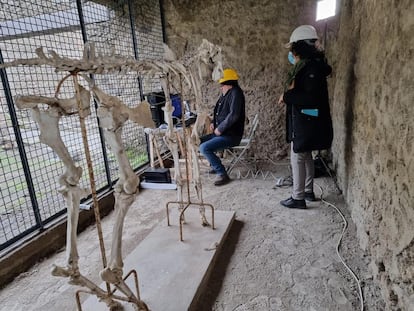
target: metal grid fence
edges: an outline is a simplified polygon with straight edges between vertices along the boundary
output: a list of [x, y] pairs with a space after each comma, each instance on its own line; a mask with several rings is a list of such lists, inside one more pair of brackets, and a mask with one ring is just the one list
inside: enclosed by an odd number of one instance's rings
[[[36, 57], [35, 49], [41, 46], [46, 50], [53, 50], [62, 56], [73, 58], [82, 58], [84, 42], [94, 42], [97, 52], [104, 54], [115, 53], [140, 59], [149, 58], [162, 58], [162, 50], [163, 34], [159, 1], [127, 0], [110, 1], [64, 0], [0, 0], [0, 63], [11, 61], [15, 59]], [[63, 198], [58, 192], [58, 177], [64, 172], [64, 166], [52, 149], [39, 142], [39, 129], [27, 110], [18, 110], [14, 104], [14, 95], [38, 95], [54, 97], [57, 83], [62, 79], [65, 73], [55, 73], [54, 68], [42, 67], [19, 67], [0, 70], [2, 86], [0, 93], [0, 252], [32, 233], [42, 231], [52, 220], [66, 212]], [[98, 191], [111, 187], [118, 177], [118, 167], [114, 156], [106, 147], [98, 122], [94, 102], [92, 112], [87, 121], [88, 142], [91, 153], [96, 184]], [[153, 79], [143, 82], [143, 77], [131, 73], [123, 75], [95, 75], [96, 84], [108, 94], [116, 96], [132, 108], [142, 99], [145, 93], [160, 91], [159, 82]], [[89, 183], [78, 116], [60, 118], [59, 128], [62, 138], [72, 157], [84, 170], [80, 185], [87, 188]], [[133, 167], [137, 168], [148, 162], [147, 146], [143, 128], [128, 122], [123, 128], [123, 139], [128, 157]], [[59, 93], [59, 98], [68, 98], [74, 96], [73, 84], [69, 78], [62, 86]]]

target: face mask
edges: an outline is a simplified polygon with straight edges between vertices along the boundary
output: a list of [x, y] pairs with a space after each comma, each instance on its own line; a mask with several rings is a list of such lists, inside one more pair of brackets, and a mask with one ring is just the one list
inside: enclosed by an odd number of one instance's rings
[[288, 57], [289, 62], [293, 65], [295, 65], [295, 58], [292, 52], [290, 51], [289, 50]]

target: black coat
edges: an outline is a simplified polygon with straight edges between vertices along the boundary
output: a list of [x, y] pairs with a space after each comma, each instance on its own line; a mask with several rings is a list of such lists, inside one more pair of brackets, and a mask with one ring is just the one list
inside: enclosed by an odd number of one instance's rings
[[[333, 133], [332, 122], [330, 112], [328, 92], [326, 77], [331, 73], [332, 69], [323, 59], [311, 59], [305, 65], [296, 75], [294, 81], [294, 87], [284, 93], [283, 99], [287, 106], [286, 123], [286, 136], [287, 142], [293, 141], [293, 149], [295, 153], [316, 150], [322, 150], [330, 148], [333, 140]], [[304, 113], [308, 109], [317, 109], [319, 116], [312, 116]]]
[[215, 106], [214, 111], [214, 116], [213, 121], [215, 129], [216, 127], [221, 132], [223, 136], [229, 136], [239, 138], [241, 139], [243, 135], [245, 119], [245, 98], [243, 92], [239, 86], [234, 86], [230, 89], [229, 89], [225, 95], [221, 95]]

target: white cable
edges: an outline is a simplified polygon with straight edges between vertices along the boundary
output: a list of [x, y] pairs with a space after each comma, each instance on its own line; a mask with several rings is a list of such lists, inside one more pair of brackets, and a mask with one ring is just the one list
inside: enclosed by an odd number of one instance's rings
[[249, 178], [256, 179], [266, 180], [270, 177], [272, 179], [276, 180], [276, 177], [272, 172], [268, 171], [257, 170], [255, 171], [251, 169], [249, 169], [245, 174], [241, 174], [243, 173], [239, 170], [237, 172], [233, 172], [236, 174], [236, 178], [239, 179], [245, 179]]
[[[323, 197], [323, 190], [321, 186], [315, 183], [315, 184], [319, 189], [321, 193], [321, 201], [327, 205], [335, 209], [342, 218], [344, 224], [342, 232], [337, 244], [336, 248], [336, 252], [341, 262], [351, 275], [357, 283], [359, 295], [360, 305], [360, 311], [364, 311], [364, 301], [361, 284], [359, 279], [349, 266], [345, 262], [340, 253], [339, 250], [343, 236], [348, 226], [348, 223], [343, 214], [335, 205], [327, 201]], [[272, 172], [267, 171], [263, 172], [262, 170], [258, 170], [254, 173], [253, 170], [248, 170], [246, 174], [242, 175], [240, 171], [238, 171], [237, 176], [238, 179], [246, 179], [251, 175], [252, 179], [257, 179], [260, 174], [264, 181], [270, 176], [274, 179], [276, 179]]]
[[[255, 171], [250, 169], [245, 173], [243, 174], [240, 170], [236, 171], [232, 171], [229, 176], [232, 177], [236, 179], [245, 179], [250, 178], [255, 179], [268, 180], [269, 176], [272, 179], [276, 180], [277, 178], [272, 172], [268, 171], [257, 170]], [[208, 178], [211, 180], [215, 178], [217, 174], [214, 174], [208, 173]]]
[[340, 259], [341, 262], [352, 276], [356, 282], [358, 287], [359, 293], [360, 306], [360, 310], [363, 311], [364, 309], [364, 301], [361, 284], [359, 279], [349, 266], [347, 265], [340, 254], [339, 249], [344, 234], [347, 228], [348, 224], [348, 223], [343, 214], [335, 205], [323, 199], [323, 190], [321, 186], [317, 184], [315, 184], [319, 189], [321, 193], [321, 201], [331, 207], [332, 207], [339, 213], [343, 220], [344, 224], [342, 232], [339, 240], [337, 244], [336, 249], [337, 254]]

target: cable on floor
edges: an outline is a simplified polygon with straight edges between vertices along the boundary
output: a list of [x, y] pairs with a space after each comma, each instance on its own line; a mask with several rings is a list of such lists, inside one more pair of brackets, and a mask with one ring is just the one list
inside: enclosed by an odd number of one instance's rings
[[[343, 227], [342, 232], [337, 244], [336, 248], [336, 252], [341, 262], [356, 282], [358, 287], [358, 291], [360, 303], [360, 311], [364, 311], [364, 301], [362, 289], [359, 278], [357, 276], [353, 271], [346, 263], [342, 257], [339, 251], [340, 246], [345, 232], [348, 226], [348, 223], [342, 212], [333, 204], [327, 201], [323, 197], [323, 190], [321, 186], [315, 183], [315, 184], [319, 189], [321, 193], [321, 201], [327, 205], [335, 209], [341, 217], [343, 221]], [[291, 181], [287, 178], [282, 177], [278, 178], [271, 172], [267, 171], [264, 172], [260, 170], [254, 171], [250, 169], [243, 175], [239, 170], [236, 174], [238, 179], [245, 179], [250, 177], [257, 180], [260, 176], [264, 181], [269, 177], [276, 180], [282, 182], [279, 184], [277, 183], [275, 187], [279, 187], [284, 186], [285, 181], [289, 187]], [[284, 162], [282, 165], [286, 165]], [[336, 183], [334, 184], [338, 187]]]
[[233, 171], [231, 175], [236, 175], [236, 179], [245, 179], [249, 178], [267, 180], [269, 177], [274, 180], [277, 178], [276, 177], [272, 172], [268, 171], [257, 170], [255, 171], [251, 169], [250, 169], [245, 173], [243, 174], [240, 170], [236, 172]]
[[359, 279], [349, 266], [346, 263], [340, 254], [339, 250], [343, 236], [348, 226], [348, 223], [342, 212], [333, 204], [327, 201], [323, 198], [323, 190], [321, 186], [315, 183], [315, 184], [319, 189], [321, 193], [321, 201], [327, 205], [335, 209], [342, 218], [343, 222], [343, 229], [340, 237], [337, 244], [336, 249], [337, 254], [340, 259], [341, 262], [345, 267], [354, 279], [356, 282], [358, 287], [360, 304], [360, 311], [364, 311], [364, 301], [361, 284]]

